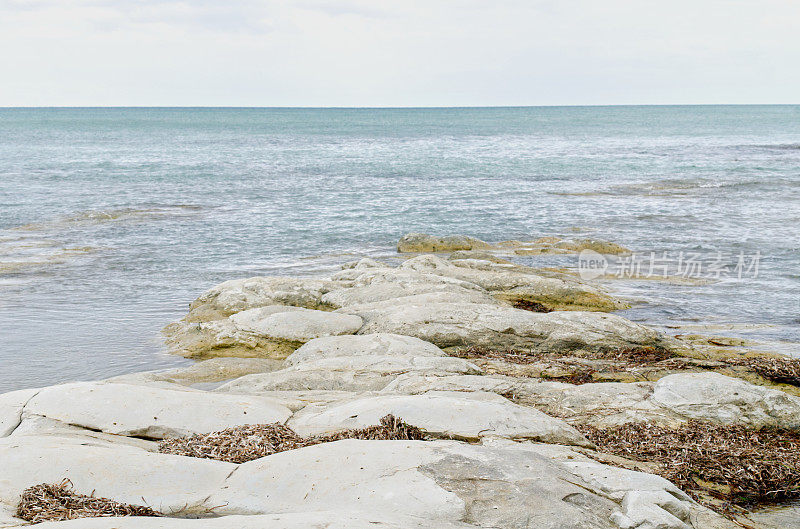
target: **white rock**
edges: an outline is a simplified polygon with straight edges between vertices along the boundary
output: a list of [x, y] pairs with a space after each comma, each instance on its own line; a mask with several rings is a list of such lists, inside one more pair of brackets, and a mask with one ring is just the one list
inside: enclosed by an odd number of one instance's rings
[[617, 501], [621, 500], [631, 490], [644, 491], [665, 491], [682, 501], [692, 502], [691, 498], [669, 481], [659, 476], [611, 466], [596, 462], [578, 461], [565, 461], [561, 463], [572, 473], [580, 477], [594, 489]]
[[24, 525], [29, 525], [26, 521], [15, 517], [15, 510], [8, 506], [6, 506], [0, 503], [0, 529], [23, 526]]
[[431, 479], [418, 471], [417, 467], [437, 460], [441, 456], [423, 442], [378, 442], [346, 440], [279, 453], [244, 464], [231, 476], [222, 490], [211, 496], [209, 501], [220, 506], [219, 513], [233, 513], [250, 514], [341, 509], [374, 512], [397, 512], [409, 515], [456, 521], [463, 516], [464, 503], [455, 494], [445, 491]]
[[37, 415], [28, 415], [22, 421], [18, 428], [9, 437], [16, 438], [23, 436], [49, 436], [56, 435], [63, 438], [68, 438], [95, 444], [99, 442], [129, 446], [149, 451], [157, 451], [158, 446], [156, 442], [134, 437], [119, 435], [109, 434], [72, 425]]
[[5, 437], [11, 434], [20, 424], [23, 409], [32, 397], [38, 393], [39, 389], [22, 389], [24, 390], [13, 391], [8, 393], [0, 394], [0, 437]]
[[336, 312], [343, 313], [355, 313], [359, 314], [365, 312], [369, 313], [378, 312], [393, 308], [399, 305], [413, 305], [437, 303], [441, 303], [483, 305], [489, 305], [504, 306], [501, 302], [493, 298], [487, 294], [466, 294], [449, 291], [442, 291], [440, 292], [430, 292], [365, 303], [352, 304], [336, 310]]
[[489, 392], [502, 395], [512, 393], [518, 396], [549, 395], [559, 394], [564, 390], [576, 387], [570, 384], [531, 378], [521, 378], [499, 375], [459, 375], [437, 376], [422, 375], [415, 373], [407, 373], [399, 376], [380, 392], [384, 393], [417, 394], [433, 391]]
[[346, 270], [332, 276], [339, 281], [349, 281], [349, 287], [331, 291], [322, 297], [323, 302], [333, 306], [342, 307], [384, 301], [413, 295], [432, 294], [447, 294], [460, 302], [487, 303], [497, 303], [483, 288], [470, 282], [438, 275], [422, 273], [412, 270], [389, 269]]
[[204, 293], [191, 304], [187, 321], [206, 321], [223, 318], [240, 311], [274, 304], [314, 308], [319, 306], [322, 295], [331, 289], [336, 288], [335, 284], [328, 280], [309, 278], [277, 277], [253, 277], [253, 278], [230, 280], [216, 286]]
[[385, 332], [414, 336], [443, 347], [451, 346], [482, 345], [498, 348], [505, 347], [527, 347], [539, 351], [569, 351], [579, 349], [614, 349], [647, 346], [663, 346], [672, 343], [654, 330], [615, 315], [593, 312], [563, 311], [547, 313], [538, 313], [501, 306], [459, 303], [404, 303], [378, 308], [347, 308], [367, 321], [358, 334]]
[[625, 494], [621, 504], [621, 510], [612, 514], [612, 520], [622, 529], [693, 529], [691, 522], [692, 511], [686, 501], [682, 501], [666, 491], [645, 491], [635, 490]]
[[0, 460], [2, 464], [0, 475], [0, 502], [12, 507], [16, 506], [23, 490], [34, 485], [44, 483], [59, 483], [66, 478], [71, 481], [76, 492], [90, 494], [94, 491], [97, 496], [138, 505], [148, 505], [161, 512], [176, 512], [185, 508], [185, 514], [204, 510], [205, 498], [220, 487], [237, 465], [217, 461], [154, 453], [131, 447], [51, 435], [10, 437], [0, 440]]
[[306, 342], [312, 339], [327, 336], [334, 336], [346, 334], [352, 334], [359, 330], [363, 322], [358, 316], [294, 307], [269, 306], [246, 310], [230, 316], [230, 320], [241, 330], [261, 336], [293, 342]]
[[369, 258], [363, 258], [357, 261], [354, 261], [343, 264], [341, 268], [344, 269], [357, 269], [357, 270], [373, 268], [388, 268], [389, 266], [385, 263]]
[[434, 345], [414, 337], [383, 333], [376, 334], [335, 336], [318, 338], [305, 343], [285, 360], [288, 365], [294, 365], [305, 362], [314, 362], [324, 358], [337, 357], [346, 357], [373, 355], [390, 356], [447, 356], [444, 352]]
[[[194, 519], [129, 517], [83, 519], [61, 522], [42, 523], [36, 526], [37, 529], [426, 529], [430, 528], [430, 522], [423, 519], [408, 517], [392, 513], [364, 513], [340, 511], [327, 511], [244, 516], [236, 515], [213, 518]], [[437, 521], [436, 528], [447, 529], [475, 529], [472, 525]]]
[[41, 416], [86, 428], [96, 429], [107, 433], [155, 438], [179, 436], [216, 431], [242, 424], [284, 422], [291, 414], [290, 410], [268, 399], [257, 397], [195, 391], [178, 391], [146, 386], [97, 382], [85, 382], [54, 386], [42, 389], [26, 406], [25, 414]]
[[419, 357], [374, 355], [372, 356], [344, 356], [324, 358], [314, 362], [303, 362], [278, 371], [262, 374], [249, 375], [234, 380], [220, 387], [217, 391], [256, 394], [268, 391], [291, 391], [314, 390], [352, 391], [376, 391], [382, 389], [398, 375], [409, 372], [436, 375], [465, 374], [477, 374], [481, 372], [476, 366], [460, 358], [423, 356]]
[[597, 427], [606, 428], [634, 422], [650, 422], [654, 424], [671, 425], [677, 423], [675, 415], [650, 401], [653, 384], [648, 382], [636, 383], [616, 383], [610, 382], [578, 385], [553, 391], [543, 391], [534, 395], [529, 395], [531, 401], [537, 405], [542, 406], [545, 411], [567, 418], [567, 422], [591, 425]]
[[725, 424], [744, 424], [757, 428], [764, 426], [777, 426], [793, 429], [800, 429], [800, 398], [788, 394], [782, 391], [752, 384], [739, 379], [725, 376], [720, 374], [707, 372], [669, 375], [657, 381], [653, 389], [652, 402], [686, 418], [708, 420]]
[[476, 238], [463, 235], [434, 236], [423, 233], [408, 233], [401, 237], [397, 246], [398, 252], [404, 253], [413, 252], [447, 252], [465, 250], [475, 250], [492, 248], [492, 245]]
[[211, 383], [224, 381], [250, 374], [274, 371], [283, 367], [283, 361], [269, 358], [248, 358], [222, 357], [197, 362], [187, 367], [127, 374], [110, 378], [105, 381], [117, 383], [155, 385], [166, 388], [177, 389], [176, 385], [188, 386], [194, 384]]
[[[365, 392], [361, 393], [354, 393], [350, 391], [324, 390], [307, 390], [285, 391], [281, 390], [271, 391], [264, 391], [254, 390], [253, 393], [263, 397], [268, 398], [288, 408], [293, 412], [297, 411], [304, 408], [310, 404], [319, 403], [330, 403], [343, 400], [350, 400], [356, 395], [364, 396], [369, 395], [374, 393]], [[249, 392], [243, 390], [239, 393], [246, 394]], [[214, 391], [227, 392], [224, 390], [218, 389]], [[238, 391], [230, 391], [235, 393]]]
[[231, 476], [222, 490], [209, 498], [210, 504], [219, 505], [218, 514], [332, 510], [337, 509], [376, 513], [389, 512], [422, 517], [429, 520], [429, 527], [439, 527], [442, 522], [460, 521], [468, 517], [470, 523], [484, 527], [555, 529], [613, 529], [608, 518], [616, 505], [611, 501], [588, 492], [580, 486], [580, 480], [543, 456], [521, 452], [491, 449], [452, 442], [343, 440], [276, 454], [241, 465]]
[[479, 286], [503, 299], [511, 301], [522, 300], [537, 301], [552, 309], [567, 308], [571, 310], [597, 310], [606, 311], [627, 308], [627, 305], [611, 297], [606, 293], [575, 279], [562, 279], [542, 276], [534, 273], [532, 269], [521, 267], [510, 268], [493, 266], [482, 269], [457, 265], [434, 255], [422, 255], [405, 261], [399, 269], [416, 271], [422, 273], [433, 274], [469, 282]]
[[579, 432], [562, 421], [531, 408], [520, 406], [492, 393], [431, 392], [419, 395], [388, 395], [364, 398], [327, 405], [311, 405], [296, 413], [289, 422], [289, 426], [301, 435], [307, 436], [333, 432], [345, 429], [362, 428], [377, 424], [384, 415], [391, 414], [434, 435], [466, 439], [496, 436], [514, 439], [533, 439], [546, 442], [592, 446]]
[[171, 353], [187, 357], [198, 358], [214, 356], [262, 357], [273, 356], [284, 357], [295, 349], [296, 345], [288, 343], [282, 340], [274, 340], [241, 330], [228, 318], [204, 322], [190, 322], [180, 321], [169, 324], [162, 331], [165, 337], [165, 343]]

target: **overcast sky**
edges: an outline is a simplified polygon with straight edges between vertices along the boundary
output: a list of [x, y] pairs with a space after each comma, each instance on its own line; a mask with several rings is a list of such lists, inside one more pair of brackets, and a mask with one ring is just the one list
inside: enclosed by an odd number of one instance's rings
[[211, 106], [443, 106], [500, 105], [726, 103], [800, 103], [800, 0], [400, 0], [284, 0], [0, 0], [0, 106], [206, 105]]

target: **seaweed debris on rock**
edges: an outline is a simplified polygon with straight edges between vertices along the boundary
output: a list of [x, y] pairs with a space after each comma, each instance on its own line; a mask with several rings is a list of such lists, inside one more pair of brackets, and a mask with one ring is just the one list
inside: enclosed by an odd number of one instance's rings
[[120, 517], [124, 516], [155, 517], [162, 515], [149, 507], [125, 504], [108, 499], [73, 492], [71, 481], [65, 479], [59, 484], [41, 484], [29, 487], [23, 491], [16, 513], [17, 517], [28, 522], [35, 524], [47, 521], [59, 521], [95, 517]]
[[378, 425], [357, 429], [348, 429], [330, 434], [305, 438], [300, 436], [290, 428], [280, 423], [260, 425], [245, 425], [207, 434], [197, 434], [187, 437], [162, 440], [159, 444], [159, 452], [163, 453], [224, 461], [237, 464], [261, 458], [276, 453], [322, 443], [346, 439], [379, 440], [424, 440], [425, 432], [389, 414], [381, 418]]

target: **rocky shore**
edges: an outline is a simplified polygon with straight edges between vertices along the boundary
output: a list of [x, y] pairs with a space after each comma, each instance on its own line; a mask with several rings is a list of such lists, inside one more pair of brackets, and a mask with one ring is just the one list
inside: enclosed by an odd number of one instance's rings
[[[800, 496], [800, 461], [793, 447], [800, 448], [800, 371], [793, 361], [699, 337], [675, 338], [611, 313], [630, 306], [600, 286], [583, 282], [568, 272], [513, 264], [512, 256], [578, 252], [584, 249], [623, 255], [627, 249], [606, 241], [548, 238], [492, 244], [469, 237], [408, 234], [399, 241], [398, 252], [409, 255], [398, 267], [364, 258], [325, 278], [263, 277], [226, 281], [198, 297], [184, 318], [164, 328], [169, 352], [199, 360], [189, 367], [0, 394], [0, 527], [14, 527], [49, 518], [32, 486], [55, 483], [106, 517], [40, 522], [40, 528], [409, 528], [672, 529], [775, 528], [784, 526], [751, 512], [757, 503], [778, 504]], [[732, 448], [713, 457], [737, 468], [704, 473], [702, 447], [689, 441], [716, 431]], [[395, 436], [378, 429], [390, 415], [421, 434]], [[175, 450], [173, 441], [188, 436], [206, 444], [191, 457]], [[54, 517], [91, 516], [89, 507]], [[660, 442], [661, 452], [646, 452], [653, 438]], [[261, 451], [251, 459], [240, 455], [255, 446]], [[234, 451], [240, 461], [214, 455]], [[243, 425], [274, 425], [255, 430]], [[770, 454], [785, 454], [772, 463]]]

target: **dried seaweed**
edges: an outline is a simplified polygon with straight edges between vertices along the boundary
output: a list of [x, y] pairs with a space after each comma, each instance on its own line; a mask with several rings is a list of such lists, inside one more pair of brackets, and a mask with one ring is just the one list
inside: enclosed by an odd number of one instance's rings
[[800, 497], [800, 433], [778, 428], [751, 429], [737, 425], [727, 426], [694, 420], [676, 428], [667, 428], [646, 423], [637, 423], [604, 429], [588, 426], [577, 426], [587, 438], [597, 445], [598, 451], [654, 464], [654, 471], [690, 493], [702, 493], [740, 507], [779, 502]]
[[212, 459], [236, 463], [242, 463], [296, 447], [304, 440], [287, 426], [279, 423], [267, 424], [245, 425], [206, 434], [198, 434], [181, 438], [165, 439], [159, 443], [159, 452], [199, 458]]
[[746, 367], [754, 371], [763, 378], [774, 382], [800, 386], [800, 359], [787, 357], [783, 358], [759, 357], [752, 358], [730, 359], [726, 361], [730, 364]]
[[280, 452], [343, 439], [380, 440], [422, 440], [426, 437], [424, 431], [408, 424], [392, 415], [387, 415], [380, 420], [380, 424], [360, 429], [345, 430], [326, 435], [303, 438], [288, 427], [280, 423], [256, 425], [245, 425], [207, 434], [196, 434], [191, 436], [164, 440], [159, 443], [159, 452], [164, 453], [217, 460], [235, 463], [242, 463]]
[[495, 349], [477, 346], [473, 346], [452, 352], [450, 355], [462, 358], [479, 358], [496, 359], [518, 364], [529, 364], [546, 361], [556, 361], [569, 358], [576, 359], [605, 360], [623, 363], [628, 367], [636, 367], [647, 366], [675, 358], [675, 354], [665, 350], [647, 346], [635, 348], [600, 350], [589, 353], [585, 352], [568, 353], [536, 352], [517, 349]]
[[72, 489], [72, 483], [66, 479], [58, 484], [41, 484], [30, 487], [24, 490], [16, 513], [17, 517], [32, 523], [38, 523], [48, 521], [59, 521], [91, 517], [145, 516], [149, 517], [162, 516], [149, 507], [120, 503], [109, 499], [86, 495], [75, 493]]
[[346, 439], [375, 440], [424, 440], [426, 437], [424, 430], [406, 423], [401, 419], [389, 414], [380, 419], [380, 424], [360, 429], [351, 429], [320, 436], [310, 437], [305, 440], [305, 446]]
[[534, 312], [547, 313], [552, 311], [548, 307], [541, 303], [524, 299], [518, 299], [513, 303], [513, 307], [519, 309], [526, 310]]
[[[547, 364], [548, 368], [556, 368], [556, 375], [542, 371], [537, 376], [574, 384], [583, 384], [598, 381], [596, 374], [628, 371], [644, 367], [655, 367], [669, 369], [682, 367], [671, 364], [675, 359], [674, 355], [668, 351], [651, 347], [647, 347], [611, 350], [604, 350], [593, 352], [559, 353], [537, 352], [514, 349], [496, 349], [474, 346], [449, 353], [453, 356], [468, 359], [480, 359], [497, 360], [511, 364], [526, 365], [540, 363]], [[604, 361], [609, 365], [588, 365], [589, 361]], [[519, 373], [507, 373], [513, 376], [519, 376]]]

